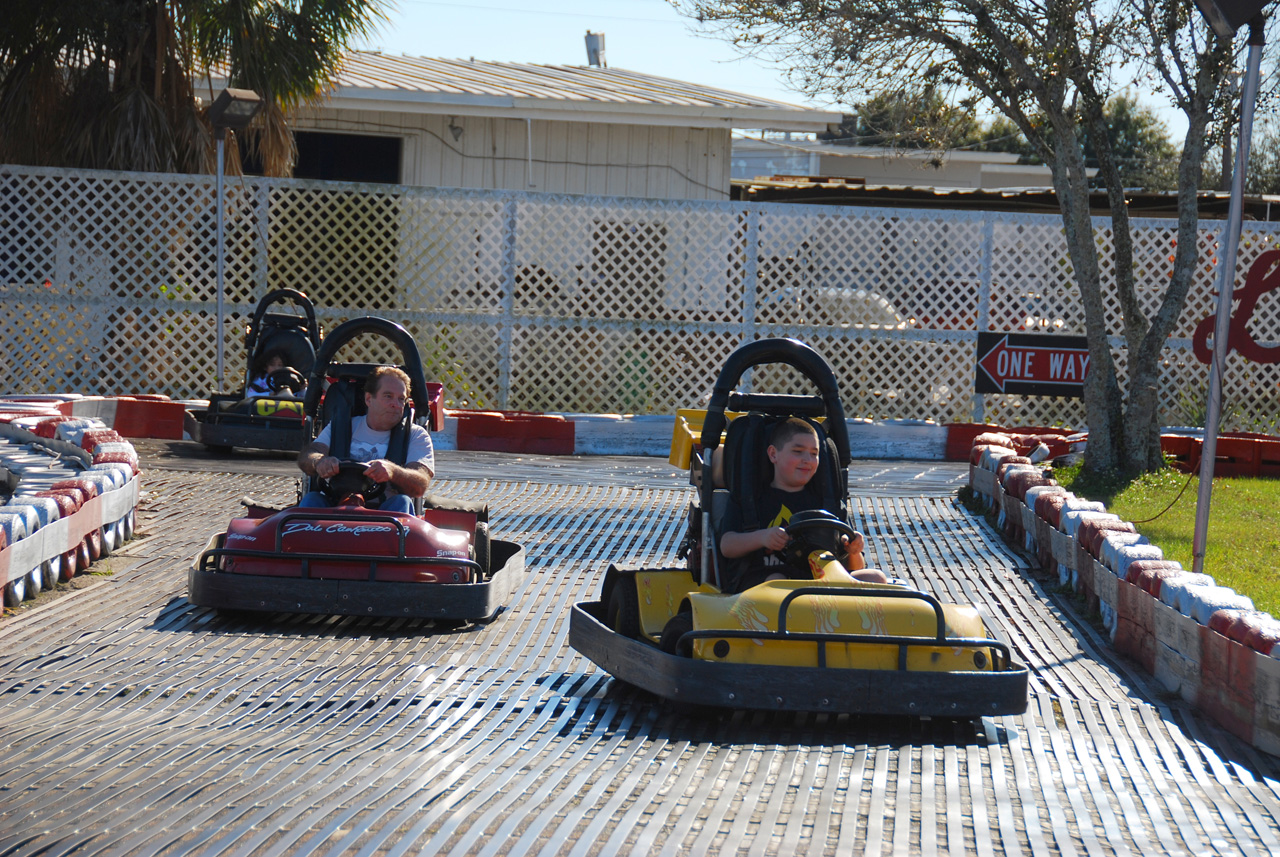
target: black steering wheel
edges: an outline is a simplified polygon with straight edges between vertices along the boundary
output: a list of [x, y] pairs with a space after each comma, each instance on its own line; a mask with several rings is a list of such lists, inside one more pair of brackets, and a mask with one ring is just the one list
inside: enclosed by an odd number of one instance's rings
[[814, 551], [823, 550], [829, 551], [842, 561], [846, 552], [840, 540], [841, 535], [847, 536], [852, 542], [859, 534], [848, 522], [825, 510], [808, 510], [794, 513], [785, 529], [791, 540], [782, 552], [784, 562], [797, 569], [809, 570], [808, 556]]
[[278, 393], [286, 390], [291, 394], [295, 395], [306, 387], [306, 380], [303, 375], [291, 367], [283, 367], [268, 374], [266, 378], [267, 387], [273, 392]]
[[322, 477], [318, 478], [319, 489], [330, 503], [336, 505], [341, 503], [354, 495], [359, 495], [366, 505], [381, 498], [386, 492], [386, 483], [376, 481], [366, 475], [367, 463], [350, 460], [344, 460], [339, 463], [339, 472], [328, 479]]

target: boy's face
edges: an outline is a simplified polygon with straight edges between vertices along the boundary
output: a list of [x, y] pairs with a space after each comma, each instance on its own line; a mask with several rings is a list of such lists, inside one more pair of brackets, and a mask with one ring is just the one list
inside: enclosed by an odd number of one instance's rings
[[819, 449], [816, 437], [806, 432], [798, 432], [782, 445], [781, 450], [771, 444], [768, 448], [768, 456], [774, 467], [773, 487], [788, 491], [798, 491], [808, 483], [816, 471], [818, 464]]

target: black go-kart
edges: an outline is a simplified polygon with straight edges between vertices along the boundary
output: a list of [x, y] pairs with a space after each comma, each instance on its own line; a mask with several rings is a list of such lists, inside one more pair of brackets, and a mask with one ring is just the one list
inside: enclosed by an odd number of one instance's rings
[[305, 429], [309, 443], [327, 423], [333, 423], [329, 453], [342, 461], [339, 473], [329, 480], [303, 478], [300, 496], [315, 488], [325, 494], [333, 507], [277, 509], [247, 501], [248, 512], [212, 538], [188, 570], [188, 598], [195, 605], [231, 610], [488, 621], [497, 615], [525, 577], [524, 549], [518, 544], [490, 537], [488, 505], [430, 496], [416, 501], [413, 515], [381, 510], [375, 505], [386, 486], [365, 476], [365, 463], [350, 460], [350, 420], [366, 412], [362, 386], [379, 364], [333, 362], [340, 347], [362, 335], [383, 336], [400, 351], [400, 367], [410, 377], [410, 400], [390, 436], [387, 456], [396, 459], [396, 449], [407, 450], [410, 424], [438, 431], [443, 425], [442, 385], [426, 382], [416, 344], [404, 328], [381, 318], [360, 318], [339, 325], [326, 338], [317, 355], [305, 398]]
[[[991, 636], [977, 610], [970, 606], [943, 604], [931, 594], [897, 583], [867, 583], [850, 576], [841, 560], [842, 538], [854, 534], [848, 511], [849, 439], [835, 376], [825, 361], [807, 345], [792, 339], [766, 339], [745, 344], [729, 357], [715, 383], [696, 449], [691, 449], [691, 480], [699, 492], [689, 508], [683, 567], [627, 569], [609, 565], [598, 600], [578, 603], [571, 609], [570, 644], [617, 679], [678, 703], [738, 709], [764, 709], [964, 718], [1022, 713], [1027, 707], [1028, 670], [1012, 661], [1009, 646]], [[819, 464], [810, 484], [821, 494], [823, 509], [793, 514], [788, 525], [790, 541], [783, 554], [789, 578], [769, 580], [737, 593], [722, 591], [723, 560], [716, 543], [730, 501], [747, 511], [773, 476], [766, 452], [772, 426], [793, 415], [809, 421], [819, 436]], [[764, 364], [789, 364], [817, 388], [817, 395], [734, 393], [746, 371]]]
[[[307, 376], [313, 369], [322, 337], [313, 304], [304, 293], [292, 289], [278, 289], [269, 293], [258, 303], [246, 334], [247, 367], [243, 387], [236, 393], [211, 395], [207, 410], [187, 413], [186, 430], [192, 439], [203, 444], [211, 452], [226, 453], [235, 448], [297, 452], [305, 443], [303, 397]], [[265, 355], [280, 355], [285, 365], [260, 381], [253, 376]], [[254, 383], [266, 385], [266, 393], [251, 391]]]

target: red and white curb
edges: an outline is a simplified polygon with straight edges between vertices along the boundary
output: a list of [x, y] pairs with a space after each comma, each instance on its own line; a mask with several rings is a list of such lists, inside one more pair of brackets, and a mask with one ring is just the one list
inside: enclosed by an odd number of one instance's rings
[[39, 592], [88, 569], [92, 562], [109, 554], [133, 536], [139, 489], [138, 459], [132, 444], [101, 419], [68, 415], [59, 408], [60, 400], [0, 399], [0, 474], [5, 502], [0, 507], [0, 580], [5, 606], [15, 606]]
[[1203, 711], [1238, 737], [1267, 752], [1280, 755], [1280, 621], [1255, 609], [1250, 599], [1216, 583], [1208, 575], [1194, 574], [1164, 557], [1162, 551], [1136, 532], [1136, 526], [1105, 510], [1103, 504], [1076, 497], [1057, 484], [1024, 454], [1044, 437], [994, 432], [976, 435], [971, 448], [970, 487], [995, 512], [1005, 535], [1034, 553], [1042, 567], [1085, 598], [1088, 609], [1097, 610], [1115, 648], [1139, 662], [1166, 689]]

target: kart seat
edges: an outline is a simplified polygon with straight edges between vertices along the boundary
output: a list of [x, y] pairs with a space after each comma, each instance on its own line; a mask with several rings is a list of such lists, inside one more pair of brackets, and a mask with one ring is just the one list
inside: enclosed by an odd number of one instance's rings
[[[753, 412], [737, 417], [729, 424], [723, 446], [723, 473], [726, 488], [715, 488], [712, 495], [711, 522], [715, 548], [711, 553], [713, 566], [708, 577], [708, 583], [721, 588], [720, 570], [727, 560], [719, 552], [719, 540], [730, 503], [736, 501], [743, 514], [743, 521], [745, 529], [758, 529], [768, 523], [761, 520], [757, 505], [758, 497], [772, 480], [773, 467], [768, 458], [769, 437], [773, 429], [784, 417]], [[817, 433], [819, 444], [819, 464], [812, 481], [822, 498], [822, 506], [847, 521], [847, 481], [842, 485], [843, 470], [838, 466], [839, 457], [834, 443], [817, 422], [805, 418]]]
[[256, 366], [261, 356], [273, 351], [279, 351], [286, 366], [294, 369], [305, 377], [309, 375], [315, 363], [315, 350], [305, 333], [297, 329], [275, 329], [265, 331], [249, 361], [251, 367]]
[[[726, 487], [726, 497], [737, 503], [743, 512], [744, 525], [753, 530], [768, 522], [760, 521], [756, 503], [761, 492], [772, 481], [773, 467], [768, 458], [769, 437], [774, 427], [785, 418], [753, 412], [738, 417], [731, 422], [726, 433], [723, 469]], [[818, 422], [804, 418], [816, 431], [819, 444], [819, 464], [812, 481], [821, 498], [822, 507], [843, 518], [847, 518], [847, 485], [841, 482], [842, 472], [837, 463], [839, 459], [835, 445]]]

